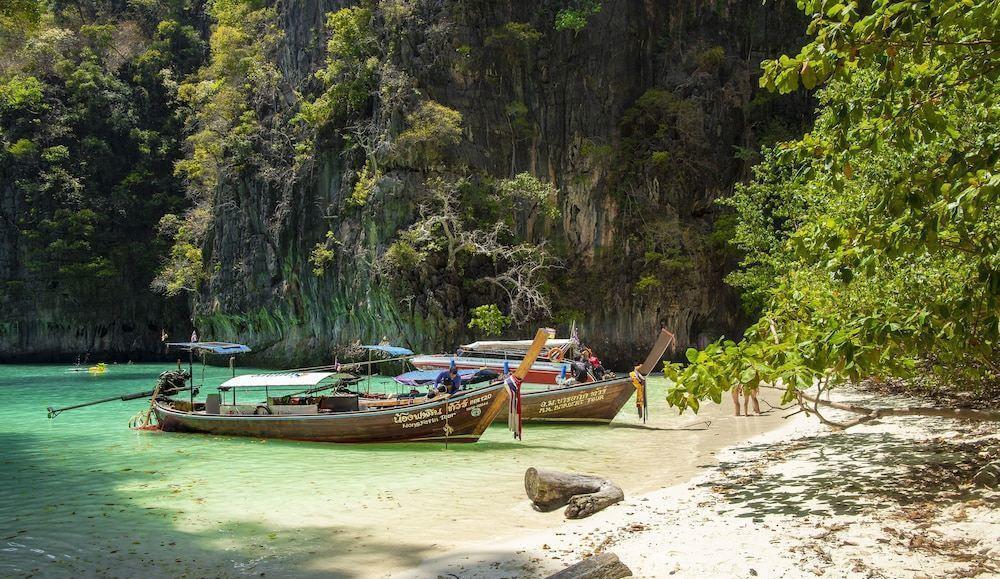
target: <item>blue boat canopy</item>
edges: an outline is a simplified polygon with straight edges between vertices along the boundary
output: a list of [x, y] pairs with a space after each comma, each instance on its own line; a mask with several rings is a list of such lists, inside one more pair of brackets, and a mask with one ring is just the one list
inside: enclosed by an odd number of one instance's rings
[[406, 348], [388, 345], [362, 345], [361, 348], [376, 351], [380, 351], [394, 357], [403, 356], [408, 356], [413, 355], [412, 351]]
[[221, 342], [182, 342], [178, 343], [167, 343], [168, 348], [172, 348], [184, 351], [193, 351], [206, 352], [220, 355], [246, 353], [251, 352], [251, 348], [245, 345], [233, 343]]

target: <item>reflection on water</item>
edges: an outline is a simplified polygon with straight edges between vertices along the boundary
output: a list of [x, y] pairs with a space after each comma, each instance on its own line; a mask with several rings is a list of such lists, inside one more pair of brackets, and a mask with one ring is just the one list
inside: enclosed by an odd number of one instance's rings
[[[780, 421], [775, 416], [736, 420], [711, 407], [700, 416], [678, 416], [662, 404], [662, 383], [652, 379], [653, 417], [643, 426], [630, 402], [613, 425], [526, 425], [524, 442], [514, 442], [503, 424], [491, 427], [478, 444], [337, 445], [130, 431], [125, 424], [147, 401], [116, 402], [67, 412], [49, 421], [44, 409], [150, 388], [164, 365], [111, 366], [106, 374], [66, 373], [62, 366], [0, 366], [0, 532], [0, 576], [260, 576], [373, 576], [408, 567], [453, 546], [558, 524], [558, 514], [541, 515], [531, 511], [524, 497], [522, 475], [530, 465], [603, 473], [633, 494], [676, 482], [694, 473], [711, 451]], [[227, 369], [207, 368], [206, 384], [213, 387], [228, 377]]]

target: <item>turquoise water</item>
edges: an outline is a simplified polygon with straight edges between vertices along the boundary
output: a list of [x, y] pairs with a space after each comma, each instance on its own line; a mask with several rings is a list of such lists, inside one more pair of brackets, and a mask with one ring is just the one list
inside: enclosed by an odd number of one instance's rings
[[[413, 565], [448, 548], [557, 524], [558, 516], [533, 513], [524, 498], [522, 476], [527, 466], [546, 466], [607, 474], [631, 493], [654, 489], [692, 474], [713, 449], [768, 427], [768, 419], [735, 422], [710, 408], [711, 428], [679, 428], [701, 417], [677, 416], [662, 405], [662, 383], [653, 382], [653, 420], [641, 426], [628, 404], [613, 425], [526, 426], [524, 442], [514, 442], [504, 426], [492, 426], [478, 444], [335, 445], [133, 431], [126, 424], [149, 401], [114, 402], [67, 412], [50, 421], [44, 409], [152, 388], [156, 375], [169, 365], [119, 365], [99, 376], [66, 372], [65, 366], [0, 366], [0, 550], [0, 576], [103, 577], [382, 576]], [[205, 382], [211, 388], [230, 376], [227, 368], [207, 368]]]

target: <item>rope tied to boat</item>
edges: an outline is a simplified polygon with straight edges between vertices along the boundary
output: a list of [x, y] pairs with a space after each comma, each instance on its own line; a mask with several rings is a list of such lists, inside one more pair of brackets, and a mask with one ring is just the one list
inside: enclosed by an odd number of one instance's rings
[[131, 417], [128, 424], [130, 429], [139, 430], [158, 430], [160, 425], [155, 423], [155, 416], [153, 412], [153, 408], [156, 400], [162, 391], [164, 394], [169, 395], [184, 387], [185, 382], [189, 375], [183, 371], [166, 371], [161, 373], [158, 378], [156, 386], [151, 397], [149, 406], [139, 411]]
[[129, 428], [135, 430], [153, 430], [158, 429], [158, 424], [153, 424], [153, 407], [154, 403], [159, 393], [164, 380], [159, 380], [151, 398], [149, 406], [137, 412], [129, 421]]

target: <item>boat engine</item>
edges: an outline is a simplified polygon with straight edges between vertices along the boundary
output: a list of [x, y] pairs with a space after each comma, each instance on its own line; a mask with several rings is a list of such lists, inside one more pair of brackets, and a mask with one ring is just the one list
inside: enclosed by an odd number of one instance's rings
[[191, 376], [189, 372], [178, 370], [161, 372], [157, 380], [157, 386], [159, 389], [159, 394], [165, 396], [169, 396], [177, 393], [187, 387], [187, 382]]

